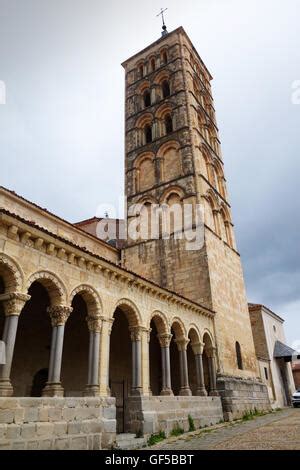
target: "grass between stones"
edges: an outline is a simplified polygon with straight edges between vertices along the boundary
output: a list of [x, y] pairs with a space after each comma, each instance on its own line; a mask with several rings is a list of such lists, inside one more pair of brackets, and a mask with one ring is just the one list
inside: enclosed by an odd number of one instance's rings
[[189, 431], [185, 433], [184, 430], [177, 425], [171, 432], [169, 438], [166, 438], [165, 431], [160, 431], [159, 433], [151, 435], [147, 442], [148, 446], [152, 446], [159, 443], [164, 440], [168, 442], [172, 442], [176, 441], [176, 438], [187, 440], [197, 437], [202, 438], [200, 437], [204, 436], [209, 433], [213, 433], [219, 429], [226, 427], [231, 427], [256, 418], [265, 416], [270, 414], [274, 414], [282, 410], [280, 407], [270, 411], [260, 411], [256, 409], [245, 412], [242, 418], [227, 422], [220, 420], [220, 422], [213, 426], [208, 427], [207, 425], [198, 429], [190, 429], [194, 423], [193, 418], [189, 419]]

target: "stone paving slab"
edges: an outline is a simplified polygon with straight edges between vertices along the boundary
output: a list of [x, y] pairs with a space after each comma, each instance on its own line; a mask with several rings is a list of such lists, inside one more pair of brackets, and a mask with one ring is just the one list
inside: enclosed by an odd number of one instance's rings
[[149, 448], [159, 450], [268, 450], [300, 450], [300, 409], [285, 409], [261, 417], [257, 417], [252, 420], [234, 423], [228, 423], [215, 427], [202, 430], [192, 434], [186, 434], [175, 440], [167, 440]]

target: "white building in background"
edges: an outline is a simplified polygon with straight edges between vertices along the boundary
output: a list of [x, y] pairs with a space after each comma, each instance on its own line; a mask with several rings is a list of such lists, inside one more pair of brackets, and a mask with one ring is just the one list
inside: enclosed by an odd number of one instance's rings
[[294, 381], [291, 366], [291, 362], [295, 351], [286, 344], [284, 329], [284, 320], [265, 306], [258, 304], [249, 304], [249, 311], [256, 353], [259, 365], [260, 373], [263, 382], [267, 385], [271, 404], [273, 408], [288, 406], [291, 404], [291, 397], [295, 390]]

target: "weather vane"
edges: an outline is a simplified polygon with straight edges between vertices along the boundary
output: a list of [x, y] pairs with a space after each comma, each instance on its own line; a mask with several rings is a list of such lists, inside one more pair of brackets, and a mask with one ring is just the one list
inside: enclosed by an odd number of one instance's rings
[[167, 28], [165, 24], [164, 15], [165, 11], [169, 8], [162, 9], [164, 8], [161, 8], [161, 12], [157, 15], [156, 15], [157, 17], [161, 16], [162, 18], [163, 27], [162, 25], [163, 32], [162, 30], [162, 36], [164, 36], [168, 34]]

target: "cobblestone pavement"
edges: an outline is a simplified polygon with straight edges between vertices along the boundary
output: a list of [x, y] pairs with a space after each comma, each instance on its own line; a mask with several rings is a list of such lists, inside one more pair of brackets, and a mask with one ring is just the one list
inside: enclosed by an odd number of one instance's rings
[[193, 435], [183, 435], [179, 438], [175, 440], [168, 440], [151, 447], [151, 449], [164, 450], [300, 450], [300, 408], [295, 409], [287, 409], [253, 419], [249, 421], [234, 423], [213, 429], [208, 429]]

